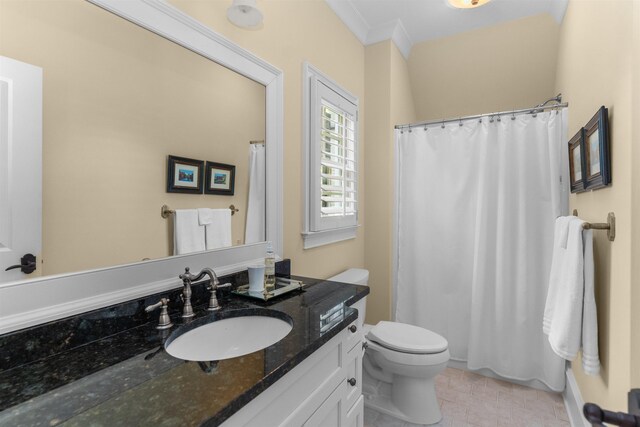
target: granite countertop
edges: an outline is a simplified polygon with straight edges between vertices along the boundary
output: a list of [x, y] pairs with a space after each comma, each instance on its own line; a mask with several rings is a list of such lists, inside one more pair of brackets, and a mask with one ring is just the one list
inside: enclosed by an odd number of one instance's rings
[[[205, 311], [208, 294], [203, 283], [193, 286], [196, 317], [190, 321], [206, 322], [233, 316], [243, 309], [248, 314], [269, 310], [285, 313], [293, 319], [293, 329], [284, 339], [265, 349], [243, 356], [212, 363], [206, 362], [187, 362], [168, 355], [163, 346], [166, 339], [185, 324], [180, 317], [181, 304], [173, 302], [170, 314], [175, 327], [164, 331], [156, 330], [158, 311], [147, 315], [144, 306], [157, 302], [161, 296], [170, 295], [171, 301], [176, 301], [181, 289], [156, 295], [0, 336], [0, 426], [128, 426], [132, 425], [179, 426], [219, 425], [293, 368], [357, 318], [357, 311], [349, 306], [370, 293], [367, 287], [300, 277], [295, 277], [308, 285], [305, 289], [264, 302], [236, 296], [222, 290], [217, 291], [222, 309], [213, 313]], [[341, 313], [334, 324], [322, 328], [321, 315], [337, 308]]]

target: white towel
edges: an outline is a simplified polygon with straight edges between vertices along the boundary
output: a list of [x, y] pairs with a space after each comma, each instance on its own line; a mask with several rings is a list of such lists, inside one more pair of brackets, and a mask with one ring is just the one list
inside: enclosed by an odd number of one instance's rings
[[597, 314], [594, 290], [594, 270], [593, 247], [593, 230], [586, 230], [583, 232], [584, 244], [584, 282], [585, 286], [584, 291], [583, 321], [582, 330], [582, 363], [584, 372], [591, 375], [598, 375], [600, 370], [600, 364], [598, 346], [598, 335]]
[[197, 209], [198, 213], [198, 217], [199, 225], [207, 225], [212, 223], [213, 221], [213, 210], [209, 208], [199, 208]]
[[210, 209], [211, 213], [211, 223], [205, 226], [206, 242], [206, 250], [232, 246], [231, 227], [231, 210], [227, 208], [228, 209]]
[[564, 216], [556, 218], [554, 232], [554, 242], [552, 259], [549, 283], [543, 320], [543, 332], [548, 335], [550, 330], [550, 326], [557, 299], [557, 294], [558, 290], [562, 289], [562, 280], [561, 273], [563, 273], [569, 228], [569, 223], [572, 217], [568, 216]]
[[205, 231], [204, 227], [199, 225], [198, 218], [198, 212], [194, 209], [188, 209], [184, 210], [176, 210], [174, 216], [174, 255], [184, 254], [206, 250], [205, 241]]
[[[593, 291], [593, 263], [592, 230], [583, 230], [583, 221], [576, 217], [565, 217], [556, 219], [555, 240], [549, 286], [543, 321], [543, 329], [554, 352], [566, 360], [573, 360], [582, 345], [583, 351], [583, 367], [586, 373], [594, 375], [599, 372], [599, 362], [597, 340], [597, 324], [595, 302]], [[566, 247], [562, 246], [566, 235]]]

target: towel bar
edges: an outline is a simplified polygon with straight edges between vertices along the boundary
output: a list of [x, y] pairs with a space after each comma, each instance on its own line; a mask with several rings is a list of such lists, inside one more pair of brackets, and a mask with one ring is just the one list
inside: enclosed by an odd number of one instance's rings
[[[168, 205], [164, 204], [161, 208], [161, 217], [163, 218], [167, 218], [171, 215], [175, 213], [175, 210], [170, 209]], [[239, 212], [239, 208], [238, 210], [233, 204], [228, 207], [231, 211], [231, 215], [233, 215], [237, 212]]]
[[[607, 230], [607, 236], [610, 241], [615, 241], [615, 233], [616, 229], [615, 224], [615, 215], [613, 212], [609, 212], [607, 218], [607, 223], [592, 223], [586, 222], [582, 225], [584, 229], [588, 229]], [[573, 216], [578, 216], [578, 212], [577, 209], [573, 209]]]

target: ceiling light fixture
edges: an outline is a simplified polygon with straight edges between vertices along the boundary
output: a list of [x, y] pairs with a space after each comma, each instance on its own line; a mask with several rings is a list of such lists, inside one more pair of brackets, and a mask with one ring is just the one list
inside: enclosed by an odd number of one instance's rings
[[454, 7], [456, 8], [467, 9], [479, 7], [487, 3], [492, 0], [448, 0], [449, 4]]
[[[239, 27], [244, 28], [256, 28], [263, 22], [263, 14], [257, 7], [256, 0], [233, 0], [233, 4], [227, 9], [227, 16], [230, 22]], [[477, 0], [468, 0], [472, 2]]]

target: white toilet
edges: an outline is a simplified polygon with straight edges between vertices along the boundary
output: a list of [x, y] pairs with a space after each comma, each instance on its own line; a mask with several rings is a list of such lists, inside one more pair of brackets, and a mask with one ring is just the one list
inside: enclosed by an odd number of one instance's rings
[[[359, 326], [364, 332], [367, 346], [363, 360], [363, 393], [365, 397], [365, 406], [408, 422], [419, 424], [433, 424], [439, 422], [442, 418], [436, 395], [434, 380], [437, 375], [444, 370], [450, 357], [447, 340], [434, 332], [416, 326], [394, 322], [382, 321], [375, 325], [363, 325], [366, 308], [366, 297], [351, 306], [359, 311]], [[369, 271], [362, 269], [349, 269], [328, 280], [363, 285], [368, 285]]]

